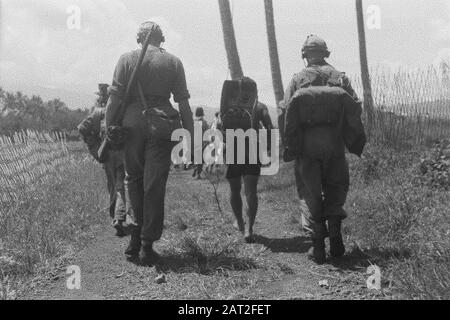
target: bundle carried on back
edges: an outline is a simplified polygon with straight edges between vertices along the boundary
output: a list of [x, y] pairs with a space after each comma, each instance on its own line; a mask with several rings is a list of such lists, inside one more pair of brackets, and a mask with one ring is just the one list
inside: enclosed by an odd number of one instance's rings
[[343, 107], [341, 101], [341, 96], [347, 92], [339, 87], [317, 86], [309, 87], [300, 89], [296, 92], [291, 101], [290, 107], [298, 108], [298, 120], [300, 124], [306, 127], [310, 127], [324, 125], [338, 125], [338, 124], [343, 113]]
[[223, 129], [240, 129], [247, 130], [252, 127], [252, 117], [253, 111], [257, 103], [257, 87], [256, 82], [249, 78], [245, 77], [235, 80], [228, 80], [224, 82], [222, 93], [220, 108], [220, 113]]
[[329, 156], [340, 156], [344, 153], [345, 147], [352, 153], [361, 156], [366, 140], [361, 117], [362, 110], [360, 103], [354, 100], [341, 86], [341, 73], [324, 74], [316, 68], [308, 68], [307, 72], [311, 73], [313, 81], [304, 83], [296, 92], [289, 102], [285, 120], [285, 137], [286, 148], [292, 157], [296, 157], [301, 154], [314, 157]]

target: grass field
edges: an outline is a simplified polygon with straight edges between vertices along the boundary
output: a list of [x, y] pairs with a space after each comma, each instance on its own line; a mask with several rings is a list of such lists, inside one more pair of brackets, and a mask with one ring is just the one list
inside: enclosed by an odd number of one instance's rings
[[[92, 161], [79, 143], [68, 143], [60, 165], [46, 173], [46, 178], [34, 181], [31, 189], [26, 185], [17, 185], [18, 199], [0, 207], [0, 284], [0, 298], [7, 299], [21, 298], [37, 279], [50, 279], [61, 272], [82, 248], [91, 253], [80, 255], [88, 264], [98, 260], [102, 274], [91, 275], [93, 284], [106, 274], [119, 274], [123, 268], [134, 280], [120, 285], [120, 292], [127, 291], [126, 298], [149, 298], [174, 299], [187, 297], [220, 299], [233, 298], [295, 298], [317, 294], [316, 274], [334, 279], [336, 290], [328, 292], [331, 299], [404, 297], [414, 299], [448, 299], [450, 278], [449, 202], [448, 179], [448, 146], [440, 147], [440, 151], [425, 149], [404, 150], [368, 147], [363, 160], [350, 156], [352, 184], [346, 207], [349, 214], [344, 230], [348, 253], [344, 259], [330, 262], [319, 268], [306, 261], [306, 251], [309, 245], [300, 231], [299, 218], [300, 207], [296, 194], [291, 164], [283, 164], [278, 175], [260, 178], [260, 209], [256, 229], [259, 239], [256, 245], [245, 245], [233, 228], [228, 199], [228, 187], [221, 175], [193, 182], [188, 173], [173, 171], [169, 182], [164, 236], [156, 248], [166, 257], [162, 272], [171, 280], [163, 287], [152, 284], [156, 271], [130, 266], [124, 261], [121, 250], [115, 244], [104, 207], [107, 202], [104, 174], [100, 166]], [[374, 294], [360, 289], [366, 278], [366, 269], [371, 263], [380, 266], [383, 274], [382, 293]], [[427, 166], [437, 170], [425, 172]], [[353, 294], [344, 297], [343, 291]]]
[[5, 145], [1, 148], [0, 175], [3, 181], [0, 196], [1, 203], [0, 210], [0, 284], [1, 282], [0, 298], [13, 297], [24, 280], [35, 274], [52, 267], [56, 260], [77, 249], [91, 239], [92, 231], [102, 220], [100, 213], [105, 202], [105, 181], [99, 166], [89, 159], [81, 143], [38, 142], [33, 140], [15, 145]]

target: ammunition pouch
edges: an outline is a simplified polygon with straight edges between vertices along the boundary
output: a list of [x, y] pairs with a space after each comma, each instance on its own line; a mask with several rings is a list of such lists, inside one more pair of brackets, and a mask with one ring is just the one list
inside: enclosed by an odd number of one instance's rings
[[182, 128], [180, 116], [178, 111], [170, 105], [160, 106], [147, 108], [144, 112], [144, 115], [147, 121], [149, 130], [150, 138], [162, 142], [170, 142], [172, 137], [172, 133], [176, 130]]
[[153, 96], [146, 96], [144, 93], [140, 82], [138, 80], [137, 86], [141, 102], [145, 108], [143, 114], [147, 121], [149, 131], [150, 139], [154, 140], [158, 142], [167, 143], [171, 143], [172, 133], [176, 130], [182, 128], [180, 113], [163, 97]]

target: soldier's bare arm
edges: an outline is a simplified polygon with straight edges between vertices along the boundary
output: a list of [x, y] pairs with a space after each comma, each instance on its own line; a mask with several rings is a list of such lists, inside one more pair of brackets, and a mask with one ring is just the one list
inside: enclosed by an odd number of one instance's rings
[[180, 114], [183, 128], [189, 131], [192, 138], [194, 137], [194, 129], [193, 114], [189, 102], [190, 95], [187, 86], [185, 73], [183, 65], [181, 61], [177, 59], [175, 62], [176, 72], [176, 78], [173, 85], [171, 89], [173, 95], [174, 101], [178, 103], [179, 109]]
[[184, 128], [190, 132], [192, 138], [194, 135], [194, 129], [193, 116], [191, 108], [188, 100], [186, 99], [179, 102], [179, 110], [183, 127]]
[[126, 87], [130, 77], [130, 67], [127, 61], [126, 55], [122, 55], [119, 60], [115, 68], [112, 84], [108, 90], [110, 95], [107, 103], [105, 119], [107, 128], [116, 123], [112, 123], [117, 120], [116, 118], [118, 113], [121, 102], [122, 97], [125, 95]]
[[115, 94], [111, 94], [108, 100], [106, 108], [106, 113], [105, 117], [106, 125], [107, 128], [114, 124], [113, 122], [115, 119], [119, 109], [120, 103], [120, 98]]
[[260, 116], [261, 118], [260, 120], [264, 127], [266, 129], [269, 131], [274, 128], [272, 122], [268, 109], [266, 105], [262, 105], [262, 108]]

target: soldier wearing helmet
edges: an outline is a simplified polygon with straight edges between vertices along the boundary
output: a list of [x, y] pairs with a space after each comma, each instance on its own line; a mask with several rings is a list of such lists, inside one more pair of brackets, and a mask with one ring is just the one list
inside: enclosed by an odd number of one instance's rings
[[[152, 265], [157, 261], [158, 255], [153, 249], [153, 243], [160, 239], [163, 229], [165, 192], [171, 163], [171, 153], [173, 146], [171, 141], [160, 141], [155, 137], [151, 136], [151, 129], [144, 115], [148, 113], [145, 107], [170, 109], [174, 111], [170, 99], [171, 97], [177, 103], [182, 126], [190, 132], [193, 138], [193, 118], [189, 103], [190, 94], [187, 88], [185, 73], [183, 65], [180, 59], [169, 53], [161, 47], [161, 43], [165, 42], [165, 38], [159, 24], [149, 21], [140, 25], [136, 38], [138, 44], [145, 45], [145, 39], [149, 38], [149, 44], [136, 77], [136, 84], [129, 94], [122, 123], [122, 127], [129, 133], [125, 146], [125, 166], [126, 172], [125, 185], [130, 207], [130, 215], [135, 218], [138, 227], [132, 231], [129, 245], [125, 252], [128, 257], [132, 259], [138, 258], [143, 265]], [[132, 73], [142, 51], [142, 48], [125, 53], [121, 56], [116, 66], [107, 107], [106, 116], [107, 128], [111, 125], [119, 112], [120, 102], [123, 98]]]
[[[347, 162], [345, 158], [345, 147], [343, 141], [333, 138], [337, 132], [323, 126], [322, 128], [311, 130], [312, 133], [303, 135], [301, 139], [310, 139], [299, 143], [303, 148], [298, 154], [290, 155], [285, 150], [285, 161], [296, 160], [295, 173], [297, 189], [302, 205], [302, 226], [307, 235], [311, 237], [314, 246], [310, 251], [310, 257], [318, 263], [323, 263], [325, 259], [325, 239], [329, 234], [330, 240], [330, 252], [332, 256], [337, 257], [342, 256], [345, 251], [341, 233], [341, 221], [347, 216], [343, 208], [349, 186], [349, 174]], [[311, 35], [306, 39], [301, 52], [302, 59], [306, 59], [306, 68], [294, 75], [286, 91], [284, 100], [281, 105], [286, 107], [282, 111], [285, 115], [289, 109], [291, 100], [298, 89], [314, 86], [323, 86], [333, 82], [335, 86], [342, 87], [351, 97], [352, 103], [358, 99], [348, 79], [344, 73], [338, 71], [324, 60], [330, 56], [330, 52], [325, 41], [317, 36]], [[285, 130], [289, 124], [285, 124], [285, 128], [281, 128], [286, 140], [287, 138]], [[290, 121], [286, 116], [286, 122]]]
[[98, 90], [100, 90], [96, 92], [97, 97], [98, 95], [97, 103], [97, 107], [101, 108], [105, 108], [109, 97], [108, 90], [109, 85], [107, 84], [101, 83], [99, 84], [98, 85]]

